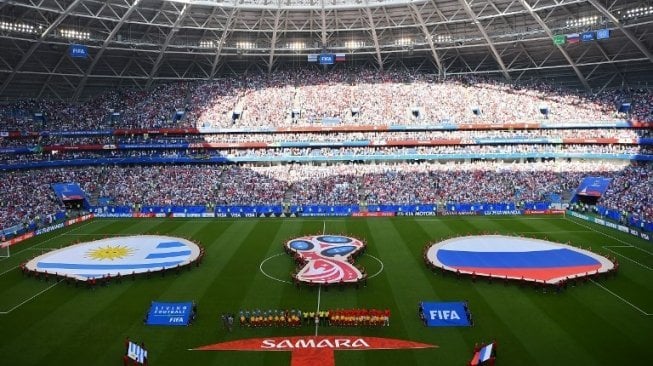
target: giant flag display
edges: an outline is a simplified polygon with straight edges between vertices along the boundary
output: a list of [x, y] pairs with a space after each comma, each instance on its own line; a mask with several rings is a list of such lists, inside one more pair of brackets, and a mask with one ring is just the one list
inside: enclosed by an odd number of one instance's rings
[[73, 245], [45, 253], [27, 262], [25, 267], [31, 271], [54, 273], [84, 281], [95, 278], [112, 277], [144, 273], [149, 273], [184, 266], [197, 259], [200, 253], [200, 249], [196, 244], [184, 239], [175, 237], [155, 235], [135, 235], [102, 239]]

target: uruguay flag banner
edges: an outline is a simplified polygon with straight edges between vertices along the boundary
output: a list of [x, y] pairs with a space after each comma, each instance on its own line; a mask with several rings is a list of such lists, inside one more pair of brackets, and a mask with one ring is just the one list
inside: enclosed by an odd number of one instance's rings
[[185, 326], [189, 324], [190, 317], [193, 306], [191, 302], [167, 303], [169, 302], [152, 302], [147, 318], [147, 325], [179, 326]]
[[29, 261], [25, 266], [30, 270], [68, 276], [84, 281], [107, 276], [115, 277], [141, 273], [154, 272], [186, 265], [197, 259], [200, 253], [200, 248], [194, 243], [185, 239], [174, 237], [154, 235], [140, 235], [108, 238], [74, 245], [43, 254]]
[[462, 326], [470, 326], [471, 324], [469, 312], [465, 302], [420, 302], [421, 315], [428, 327], [439, 327]]

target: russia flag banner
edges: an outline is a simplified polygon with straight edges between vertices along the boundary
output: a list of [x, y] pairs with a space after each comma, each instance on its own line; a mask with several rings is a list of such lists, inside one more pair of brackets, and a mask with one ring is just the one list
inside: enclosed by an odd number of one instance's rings
[[539, 239], [498, 235], [481, 235], [452, 238], [432, 245], [427, 251], [427, 259], [434, 265], [442, 269], [472, 276], [479, 276], [556, 284], [567, 279], [592, 274], [610, 272], [614, 267], [614, 263], [602, 256], [586, 250], [568, 245]]
[[336, 53], [335, 56], [335, 61], [338, 62], [342, 62], [346, 61], [346, 55], [343, 53]]

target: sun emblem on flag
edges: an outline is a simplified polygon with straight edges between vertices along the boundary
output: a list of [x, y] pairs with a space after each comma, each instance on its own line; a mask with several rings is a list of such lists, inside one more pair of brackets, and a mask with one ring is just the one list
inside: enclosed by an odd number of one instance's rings
[[85, 256], [92, 259], [99, 260], [111, 260], [122, 259], [131, 255], [135, 252], [133, 248], [123, 245], [107, 245], [105, 246], [101, 246], [87, 251]]

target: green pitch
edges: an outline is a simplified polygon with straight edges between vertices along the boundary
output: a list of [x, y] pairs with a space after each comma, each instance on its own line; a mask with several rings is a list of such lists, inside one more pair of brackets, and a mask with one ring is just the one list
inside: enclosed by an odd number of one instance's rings
[[[98, 219], [38, 237], [12, 248], [12, 256], [0, 260], [0, 365], [120, 365], [125, 336], [146, 343], [151, 365], [290, 365], [290, 354], [282, 352], [201, 352], [188, 349], [224, 341], [255, 337], [315, 334], [315, 327], [269, 329], [237, 329], [228, 334], [218, 315], [247, 308], [315, 310], [319, 291], [296, 287], [267, 277], [258, 268], [265, 259], [264, 270], [269, 276], [288, 281], [294, 265], [290, 257], [282, 254], [282, 243], [292, 237], [323, 232], [356, 236], [368, 242], [367, 254], [358, 259], [370, 275], [382, 270], [362, 289], [320, 291], [320, 308], [389, 308], [392, 314], [390, 327], [350, 329], [319, 327], [319, 334], [365, 335], [403, 339], [439, 345], [437, 349], [385, 351], [336, 351], [336, 365], [463, 365], [470, 359], [475, 342], [498, 341], [498, 365], [618, 365], [647, 363], [653, 331], [653, 245], [628, 235], [581, 221], [559, 217], [461, 217], [439, 218], [409, 218], [333, 219]], [[581, 246], [620, 260], [618, 277], [580, 284], [558, 294], [501, 282], [471, 281], [429, 272], [422, 260], [422, 248], [428, 243], [452, 236], [487, 232], [524, 235]], [[179, 274], [156, 275], [149, 279], [126, 280], [93, 290], [23, 277], [16, 266], [43, 251], [105, 236], [156, 233], [189, 238], [206, 246], [206, 256], [201, 266]], [[417, 317], [417, 303], [421, 300], [467, 300], [476, 325], [470, 328], [425, 328]], [[195, 300], [198, 305], [198, 318], [192, 326], [176, 328], [144, 326], [143, 319], [151, 300], [170, 301]]]

